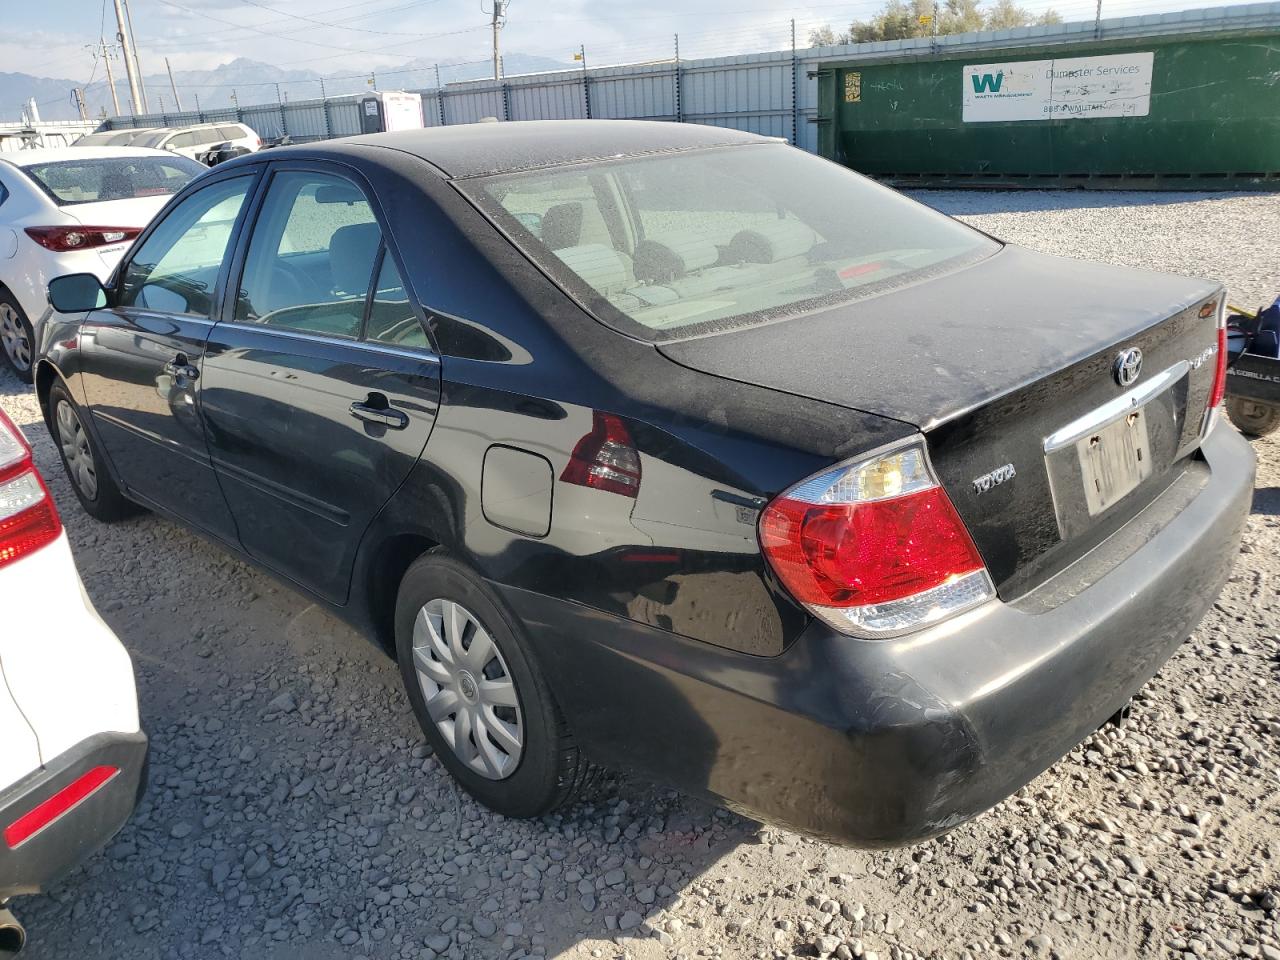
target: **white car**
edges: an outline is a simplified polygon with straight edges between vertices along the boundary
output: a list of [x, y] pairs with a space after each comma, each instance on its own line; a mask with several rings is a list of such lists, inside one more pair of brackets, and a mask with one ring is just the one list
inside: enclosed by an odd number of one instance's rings
[[132, 240], [177, 190], [206, 168], [186, 158], [158, 150], [118, 147], [72, 148], [33, 150], [0, 155], [0, 348], [0, 353], [23, 381], [31, 382], [35, 323], [47, 307], [47, 283], [52, 278], [72, 272], [89, 272], [106, 281]]
[[[83, 590], [55, 504], [31, 459], [31, 449], [14, 423], [0, 410], [0, 605], [4, 626], [0, 631], [0, 957], [19, 948], [25, 934], [5, 906], [10, 897], [40, 892], [107, 843], [126, 822], [144, 785], [148, 738], [141, 732], [131, 659], [111, 630], [98, 616]], [[77, 463], [76, 445], [87, 442], [75, 421], [54, 428], [71, 463]]]
[[221, 122], [219, 123], [177, 128], [159, 128], [136, 137], [128, 142], [132, 146], [160, 149], [195, 159], [218, 144], [229, 143], [234, 147], [242, 147], [248, 152], [255, 152], [261, 148], [261, 140], [256, 132], [244, 124], [236, 122]]

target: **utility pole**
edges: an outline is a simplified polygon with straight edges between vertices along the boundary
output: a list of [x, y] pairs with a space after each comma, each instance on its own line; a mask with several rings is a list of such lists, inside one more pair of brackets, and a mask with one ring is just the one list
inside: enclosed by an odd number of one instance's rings
[[103, 61], [106, 73], [108, 85], [114, 109], [114, 116], [120, 116], [120, 109], [119, 100], [110, 64], [111, 56], [104, 39], [100, 38]]
[[1102, 0], [1097, 0], [1095, 22], [1095, 38], [1101, 38], [1102, 32], [1101, 22], [1102, 16]]
[[130, 55], [130, 40], [122, 7], [122, 0], [113, 0], [118, 29], [117, 36], [122, 48], [125, 67], [130, 89], [132, 112], [136, 117], [144, 112], [138, 80], [136, 64]]
[[149, 112], [149, 108], [143, 75], [137, 53], [136, 40], [136, 34], [133, 27], [130, 8], [128, 0], [123, 0], [126, 20], [129, 29], [130, 47], [138, 81], [139, 91], [141, 98], [144, 112]]
[[172, 91], [178, 113], [183, 111], [182, 101], [175, 82], [173, 72], [167, 55], [164, 59], [170, 82]]
[[492, 0], [493, 7], [492, 14], [492, 42], [493, 80], [500, 81], [502, 72], [501, 65], [499, 33], [503, 25], [508, 0]]
[[89, 118], [82, 88], [73, 88], [72, 93], [78, 108], [79, 115], [82, 121], [88, 122]]

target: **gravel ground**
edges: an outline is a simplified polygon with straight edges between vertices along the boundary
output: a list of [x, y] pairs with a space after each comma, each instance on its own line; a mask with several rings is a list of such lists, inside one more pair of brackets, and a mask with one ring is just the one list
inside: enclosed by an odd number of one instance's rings
[[[31, 398], [12, 377], [0, 372], [0, 404], [25, 426], [60, 504], [87, 591], [134, 656], [145, 724], [152, 736], [151, 788], [137, 814], [112, 845], [47, 896], [17, 901], [37, 958], [397, 958], [861, 956], [871, 958], [1035, 956], [1081, 957], [1280, 957], [1280, 827], [1276, 738], [1280, 733], [1276, 584], [1280, 569], [1280, 447], [1261, 441], [1259, 487], [1236, 575], [1194, 636], [1136, 699], [1124, 725], [1105, 728], [1012, 799], [943, 839], [907, 850], [867, 853], [813, 842], [628, 778], [609, 782], [595, 802], [538, 822], [507, 822], [462, 796], [422, 742], [391, 661], [316, 607], [178, 527], [150, 516], [109, 528], [92, 522], [77, 507]], [[1235, 302], [1258, 304], [1280, 289], [1273, 249], [1280, 232], [1280, 196], [1047, 193], [926, 193], [921, 198], [997, 234], [1048, 251], [1224, 279]]]

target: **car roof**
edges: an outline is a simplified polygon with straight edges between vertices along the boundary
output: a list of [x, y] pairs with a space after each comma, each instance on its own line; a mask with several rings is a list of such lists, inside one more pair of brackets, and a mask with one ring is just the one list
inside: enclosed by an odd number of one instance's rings
[[[518, 171], [599, 159], [641, 155], [706, 147], [770, 142], [771, 138], [715, 126], [658, 121], [609, 120], [541, 120], [531, 121], [473, 123], [352, 137], [334, 143], [395, 149], [425, 159], [451, 177], [459, 178]], [[297, 148], [285, 147], [271, 153], [278, 155]]]
[[28, 150], [0, 154], [1, 158], [20, 168], [42, 163], [77, 160], [155, 156], [161, 156], [171, 158], [174, 154], [161, 150], [122, 146], [94, 146], [82, 147], [73, 146], [64, 148], [51, 148]]

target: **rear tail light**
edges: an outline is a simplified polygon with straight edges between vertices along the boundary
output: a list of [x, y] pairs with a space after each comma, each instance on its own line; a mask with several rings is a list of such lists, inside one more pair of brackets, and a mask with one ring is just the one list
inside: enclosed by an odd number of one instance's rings
[[1217, 306], [1216, 338], [1217, 348], [1214, 378], [1207, 403], [1202, 435], [1207, 435], [1216, 422], [1218, 410], [1224, 399], [1226, 387], [1228, 350], [1228, 338], [1226, 322], [1226, 302], [1224, 297]]
[[811, 612], [842, 633], [869, 638], [885, 638], [900, 635], [973, 608], [995, 597], [994, 587], [977, 548], [931, 468], [922, 441], [917, 441], [855, 464], [838, 467], [808, 479], [772, 501], [762, 513], [759, 530], [763, 551], [783, 584]]
[[578, 441], [560, 478], [563, 482], [611, 492], [634, 498], [638, 495], [641, 477], [641, 467], [639, 453], [624, 422], [617, 415], [594, 411], [592, 430]]
[[22, 435], [4, 412], [0, 410], [0, 568], [32, 553], [56, 539], [61, 531], [61, 522], [53, 501], [32, 462], [30, 448]]
[[95, 248], [134, 239], [140, 234], [142, 228], [134, 227], [87, 226], [38, 226], [25, 228], [26, 234], [46, 249], [57, 252], [65, 252]]
[[5, 844], [12, 850], [26, 841], [57, 821], [108, 783], [119, 773], [119, 767], [100, 765], [91, 769], [7, 826], [4, 831]]

